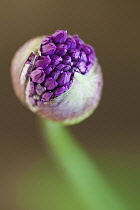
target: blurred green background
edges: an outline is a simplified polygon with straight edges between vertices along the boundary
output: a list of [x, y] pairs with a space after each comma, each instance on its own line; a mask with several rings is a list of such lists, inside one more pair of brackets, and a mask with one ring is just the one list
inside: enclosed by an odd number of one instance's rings
[[17, 48], [30, 38], [43, 34], [50, 34], [59, 29], [67, 29], [70, 34], [78, 34], [86, 42], [94, 46], [101, 65], [103, 70], [104, 78], [104, 87], [102, 100], [98, 108], [90, 118], [79, 124], [69, 128], [77, 138], [79, 143], [93, 160], [96, 164], [106, 181], [119, 196], [123, 202], [127, 204], [128, 210], [140, 210], [140, 152], [140, 109], [139, 111], [140, 103], [139, 93], [140, 87], [140, 64], [139, 60], [140, 50], [140, 29], [139, 25], [140, 15], [140, 2], [136, 0], [132, 1], [128, 0], [100, 0], [96, 1], [90, 0], [83, 1], [51, 0], [52, 1], [42, 0], [38, 1], [34, 0], [12, 0], [10, 1], [2, 1], [0, 8], [0, 24], [1, 28], [0, 35], [0, 45], [1, 49], [0, 53], [1, 81], [2, 88], [0, 92], [1, 96], [0, 153], [0, 210], [85, 210], [73, 187], [62, 169], [55, 161], [51, 151], [49, 145], [45, 143], [39, 128], [36, 116], [20, 104], [13, 92], [9, 73], [11, 60]]

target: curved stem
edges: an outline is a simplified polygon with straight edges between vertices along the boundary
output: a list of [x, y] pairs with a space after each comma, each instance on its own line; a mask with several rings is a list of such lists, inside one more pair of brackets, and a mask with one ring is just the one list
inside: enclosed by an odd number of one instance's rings
[[75, 138], [71, 134], [65, 126], [52, 122], [47, 121], [43, 121], [45, 137], [48, 137], [47, 140], [50, 145], [53, 152], [57, 161], [61, 165], [68, 177], [80, 198], [84, 205], [86, 210], [124, 210], [126, 209], [114, 192], [106, 182], [104, 178], [99, 170], [93, 160], [90, 159], [81, 146], [77, 143]]

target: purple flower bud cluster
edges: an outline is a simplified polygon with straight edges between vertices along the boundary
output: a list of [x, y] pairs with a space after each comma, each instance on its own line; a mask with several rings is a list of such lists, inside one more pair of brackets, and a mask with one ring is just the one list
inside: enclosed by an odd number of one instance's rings
[[[35, 60], [34, 65], [30, 74], [30, 88], [29, 93], [30, 101], [33, 105], [37, 105], [38, 107], [43, 106], [44, 102], [48, 102], [52, 99], [59, 96], [63, 93], [69, 89], [73, 81], [75, 71], [84, 75], [89, 72], [93, 65], [95, 60], [95, 51], [91, 46], [86, 44], [80, 39], [78, 35], [71, 36], [67, 34], [67, 31], [59, 30], [53, 34], [44, 38], [41, 44], [40, 51], [40, 55], [36, 56]], [[30, 64], [34, 56], [33, 52], [28, 59], [26, 63]]]

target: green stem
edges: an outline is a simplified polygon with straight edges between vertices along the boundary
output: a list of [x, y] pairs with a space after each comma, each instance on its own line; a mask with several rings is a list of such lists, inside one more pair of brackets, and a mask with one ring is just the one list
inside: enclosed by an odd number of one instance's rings
[[124, 210], [126, 209], [121, 202], [114, 192], [106, 182], [104, 178], [94, 162], [94, 161], [89, 158], [85, 152], [81, 147], [76, 141], [76, 140], [67, 129], [65, 126], [52, 122], [44, 121], [44, 133], [47, 138], [48, 142], [49, 143], [58, 162], [63, 168], [68, 177], [79, 196], [84, 205], [86, 210]]

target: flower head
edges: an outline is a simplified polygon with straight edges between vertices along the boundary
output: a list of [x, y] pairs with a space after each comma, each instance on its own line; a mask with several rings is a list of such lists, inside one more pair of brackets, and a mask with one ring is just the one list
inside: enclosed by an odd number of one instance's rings
[[90, 115], [96, 107], [100, 98], [102, 86], [102, 76], [100, 67], [98, 63], [94, 49], [89, 45], [85, 44], [83, 40], [80, 39], [78, 35], [69, 36], [66, 31], [62, 30], [59, 30], [50, 36], [39, 37], [29, 41], [24, 46], [19, 49], [14, 58], [12, 64], [12, 75], [15, 91], [22, 101], [33, 111], [49, 119], [69, 124], [76, 123]]

